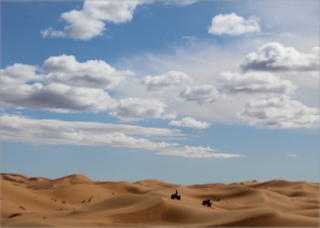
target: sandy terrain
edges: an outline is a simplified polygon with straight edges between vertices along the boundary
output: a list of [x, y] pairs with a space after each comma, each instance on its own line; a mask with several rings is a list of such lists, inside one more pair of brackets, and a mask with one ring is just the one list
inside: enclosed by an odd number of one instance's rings
[[[1, 184], [2, 188], [1, 205], [2, 226], [126, 226], [259, 226], [319, 226], [319, 183], [301, 182], [290, 182], [283, 180], [274, 180], [266, 182], [250, 181], [229, 184], [217, 183], [212, 184], [183, 186], [168, 183], [158, 180], [146, 180], [132, 183], [126, 182], [95, 182], [82, 175], [72, 175], [52, 180], [44, 178], [31, 178], [26, 176], [13, 174], [1, 174]], [[211, 207], [203, 206], [202, 201], [207, 198], [211, 198], [212, 203]], [[181, 196], [181, 200], [169, 198], [177, 190]]]

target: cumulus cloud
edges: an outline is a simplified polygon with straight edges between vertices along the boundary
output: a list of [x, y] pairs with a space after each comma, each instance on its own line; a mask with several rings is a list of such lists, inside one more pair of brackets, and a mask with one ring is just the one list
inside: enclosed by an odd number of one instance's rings
[[111, 112], [111, 115], [115, 116], [125, 121], [137, 121], [146, 118], [156, 118], [169, 119], [173, 119], [177, 116], [174, 114], [165, 114], [166, 108], [167, 110], [167, 105], [160, 101], [156, 99], [148, 98], [127, 98], [125, 99], [121, 99], [115, 107], [113, 112]]
[[118, 24], [127, 22], [132, 20], [134, 11], [137, 6], [144, 3], [146, 3], [149, 1], [124, 1], [96, 1], [86, 0], [83, 5], [82, 10], [74, 10], [67, 12], [61, 14], [60, 18], [68, 24], [65, 26], [63, 31], [55, 30], [51, 27], [47, 29], [41, 31], [41, 33], [44, 38], [48, 36], [57, 37], [67, 37], [75, 39], [84, 40], [89, 40], [94, 37], [102, 35], [105, 28], [105, 22], [113, 23]]
[[243, 155], [236, 154], [216, 153], [219, 151], [210, 148], [210, 147], [204, 148], [206, 147], [197, 146], [199, 147], [183, 146], [185, 147], [173, 148], [169, 148], [157, 153], [157, 154], [162, 155], [178, 156], [182, 157], [191, 158], [204, 158], [223, 159], [237, 157], [246, 157]]
[[199, 129], [203, 129], [208, 128], [211, 124], [207, 122], [204, 122], [198, 121], [191, 117], [186, 117], [181, 120], [182, 121], [177, 121], [173, 120], [169, 122], [169, 125], [184, 127]]
[[319, 126], [319, 110], [316, 108], [307, 107], [300, 102], [299, 101], [291, 100], [289, 96], [283, 96], [280, 98], [274, 98], [268, 99], [254, 100], [250, 101], [246, 104], [244, 109], [237, 113], [237, 117], [242, 120], [247, 122], [251, 125], [253, 125], [261, 127], [266, 126], [270, 128], [310, 128]]
[[76, 112], [83, 111], [90, 111], [97, 112], [109, 109], [114, 107], [116, 103], [104, 89], [109, 89], [114, 87], [124, 81], [124, 76], [133, 75], [132, 71], [118, 71], [103, 61], [99, 60], [91, 60], [79, 63], [74, 56], [61, 55], [48, 58], [44, 63], [42, 69], [38, 69], [38, 67], [29, 65], [17, 64], [1, 69], [1, 89], [0, 93], [2, 106], [6, 106], [22, 108], [44, 109], [56, 112], [65, 112], [72, 111]]
[[186, 101], [194, 101], [201, 105], [202, 104], [213, 102], [219, 97], [219, 93], [215, 86], [208, 84], [203, 84], [205, 85], [200, 85], [192, 87], [187, 86], [178, 96], [182, 99]]
[[267, 72], [250, 72], [246, 73], [228, 72], [222, 72], [218, 79], [218, 83], [220, 87], [219, 90], [226, 93], [241, 93], [239, 92], [250, 94], [288, 94], [292, 93], [297, 87], [288, 80], [281, 80], [280, 78], [273, 75]]
[[[149, 4], [155, 2], [155, 0], [134, 0], [108, 1], [110, 0], [99, 1], [85, 0], [83, 6], [81, 10], [72, 10], [68, 12], [65, 12], [60, 15], [60, 19], [67, 24], [63, 30], [56, 30], [52, 27], [47, 28], [40, 31], [44, 39], [49, 36], [54, 37], [66, 37], [79, 40], [89, 40], [93, 38], [93, 37], [102, 36], [104, 31], [106, 30], [105, 23], [112, 23], [117, 24], [129, 22], [133, 19], [133, 15], [135, 10], [137, 6], [144, 4]], [[180, 6], [186, 6], [192, 4], [198, 0], [167, 0], [162, 3], [169, 4], [174, 4]]]
[[268, 43], [260, 47], [258, 52], [252, 52], [245, 57], [242, 61], [239, 67], [245, 71], [251, 70], [260, 71], [319, 71], [319, 47], [314, 47], [310, 53], [301, 53], [297, 51], [294, 47], [285, 47], [281, 44], [276, 42], [271, 42], [273, 43]]
[[78, 145], [103, 146], [138, 148], [152, 150], [156, 150], [178, 145], [177, 143], [157, 142], [153, 142], [147, 139], [133, 137], [127, 135], [152, 135], [175, 136], [179, 135], [179, 131], [162, 128], [147, 128], [138, 126], [126, 125], [107, 124], [87, 122], [71, 122], [56, 120], [40, 120], [32, 119], [16, 116], [5, 115], [0, 117], [1, 125], [0, 134], [2, 140], [24, 142], [39, 144], [61, 144]]
[[133, 75], [133, 72], [129, 71], [118, 71], [105, 62], [101, 60], [89, 60], [85, 62], [78, 62], [73, 55], [63, 55], [59, 56], [53, 56], [44, 61], [43, 70], [48, 73], [46, 80], [50, 82], [67, 84], [73, 86], [105, 89], [109, 89], [120, 83], [124, 80], [124, 76]]
[[38, 67], [30, 65], [16, 63], [11, 66], [7, 66], [5, 69], [1, 69], [0, 72], [1, 77], [0, 78], [0, 82], [2, 87], [8, 85], [12, 85], [12, 84], [16, 85], [20, 85], [24, 84], [28, 82], [40, 80], [42, 77], [42, 75], [37, 74]]
[[45, 109], [56, 112], [66, 112], [73, 111], [77, 112], [82, 111], [91, 111], [96, 112], [105, 110], [114, 106], [115, 102], [109, 95], [108, 93], [98, 89], [72, 87], [68, 85], [56, 83], [45, 84], [39, 83], [35, 83], [30, 85], [28, 84], [17, 86], [12, 86], [1, 89], [0, 93], [2, 102], [7, 106], [12, 106], [20, 108]]
[[220, 14], [212, 18], [212, 22], [210, 27], [208, 31], [208, 33], [215, 35], [221, 35], [225, 34], [234, 36], [238, 36], [247, 33], [259, 32], [260, 30], [259, 22], [259, 18], [252, 16], [247, 19], [244, 19], [243, 17], [236, 15], [234, 12], [230, 14], [223, 14], [225, 15]]
[[105, 23], [100, 20], [95, 19], [86, 14], [82, 11], [72, 10], [72, 11], [61, 14], [61, 18], [69, 24], [69, 26], [65, 26], [63, 31], [55, 30], [51, 27], [41, 31], [42, 37], [45, 38], [48, 36], [55, 37], [67, 37], [75, 39], [84, 40], [89, 40], [94, 37], [98, 36], [102, 36], [103, 32], [105, 29]]
[[164, 74], [155, 76], [148, 75], [142, 80], [142, 84], [146, 85], [148, 91], [155, 91], [164, 89], [170, 87], [176, 86], [180, 86], [186, 83], [191, 82], [192, 82], [192, 78], [185, 74], [185, 73], [178, 71], [169, 71]]

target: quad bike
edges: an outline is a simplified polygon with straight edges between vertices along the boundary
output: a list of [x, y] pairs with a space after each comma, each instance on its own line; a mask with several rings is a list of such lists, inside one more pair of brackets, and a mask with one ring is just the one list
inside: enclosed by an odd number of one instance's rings
[[171, 199], [175, 199], [180, 200], [181, 198], [181, 196], [176, 194], [177, 193], [171, 195]]
[[205, 205], [203, 206], [208, 205], [206, 206], [211, 207], [212, 203], [211, 204], [210, 200], [204, 200], [202, 203], [202, 205]]

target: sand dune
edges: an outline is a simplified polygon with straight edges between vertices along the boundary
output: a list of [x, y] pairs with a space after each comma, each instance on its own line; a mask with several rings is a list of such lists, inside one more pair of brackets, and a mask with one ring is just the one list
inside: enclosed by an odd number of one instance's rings
[[[185, 186], [167, 183], [160, 180], [146, 180], [130, 183], [126, 181], [118, 182], [95, 182], [82, 175], [76, 174], [52, 180], [40, 177], [30, 177], [14, 174], [1, 174], [2, 194], [1, 198], [2, 214], [2, 226], [136, 226], [269, 226], [319, 226], [319, 183], [299, 182], [291, 182], [283, 180], [273, 180], [261, 183], [255, 180], [229, 184], [218, 183], [210, 184]], [[182, 200], [171, 199], [170, 197], [177, 188]], [[202, 201], [207, 198], [211, 198], [211, 207], [203, 206]]]

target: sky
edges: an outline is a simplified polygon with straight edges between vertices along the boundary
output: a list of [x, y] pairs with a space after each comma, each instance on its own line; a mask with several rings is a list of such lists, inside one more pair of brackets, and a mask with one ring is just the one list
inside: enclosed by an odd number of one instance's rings
[[174, 0], [158, 1], [152, 0], [88, 1], [2, 1], [0, 102], [1, 172], [45, 177], [53, 179], [72, 174], [82, 174], [96, 181], [135, 181], [147, 179], [159, 179], [167, 182], [186, 185], [222, 182], [229, 183], [249, 180], [268, 181], [274, 179], [319, 182], [319, 1], [220, 1]]

